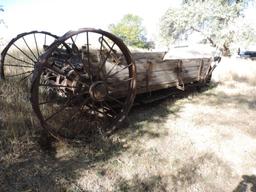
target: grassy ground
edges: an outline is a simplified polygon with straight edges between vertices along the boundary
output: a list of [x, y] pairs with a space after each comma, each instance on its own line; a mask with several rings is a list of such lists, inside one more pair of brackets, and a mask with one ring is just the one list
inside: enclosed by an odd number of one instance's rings
[[[1, 83], [0, 104], [0, 130], [1, 134], [0, 153], [0, 191], [110, 191], [189, 191], [193, 192], [204, 191], [232, 191], [237, 192], [256, 191], [256, 105], [256, 62], [224, 58], [215, 71], [213, 77], [213, 82], [208, 89], [197, 92], [192, 92], [176, 98], [171, 98], [158, 102], [133, 108], [124, 126], [119, 131], [109, 138], [104, 138], [99, 135], [91, 135], [90, 140], [73, 143], [66, 143], [54, 142], [47, 147], [40, 145], [40, 137], [38, 125], [31, 114], [26, 94], [20, 94], [6, 95], [7, 88], [11, 92], [14, 87]], [[17, 96], [23, 103], [15, 103]]]

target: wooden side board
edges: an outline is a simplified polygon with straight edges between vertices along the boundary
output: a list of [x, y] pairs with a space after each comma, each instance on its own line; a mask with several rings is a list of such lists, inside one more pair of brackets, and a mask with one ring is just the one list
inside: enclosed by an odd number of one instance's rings
[[[176, 87], [180, 89], [184, 89], [184, 85], [187, 84], [197, 82], [202, 82], [206, 79], [211, 65], [212, 59], [210, 58], [199, 58], [183, 59], [179, 59], [163, 60], [164, 54], [163, 52], [158, 52], [154, 53], [150, 52], [151, 53], [134, 53], [133, 57], [135, 61], [137, 72], [137, 92], [138, 94], [157, 90], [172, 87]], [[129, 78], [126, 70], [113, 78], [112, 86], [119, 81]], [[120, 86], [119, 93], [124, 92], [123, 94], [125, 94], [128, 84]]]

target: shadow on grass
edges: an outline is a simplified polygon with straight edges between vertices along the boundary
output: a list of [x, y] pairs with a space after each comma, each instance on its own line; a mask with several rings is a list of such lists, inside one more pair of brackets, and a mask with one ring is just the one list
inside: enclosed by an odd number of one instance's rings
[[[98, 167], [105, 162], [113, 157], [117, 157], [124, 151], [128, 149], [126, 142], [116, 138], [123, 137], [129, 140], [146, 135], [152, 138], [156, 138], [166, 133], [161, 129], [161, 124], [165, 122], [170, 114], [178, 117], [178, 113], [183, 106], [170, 106], [177, 100], [198, 92], [197, 88], [188, 89], [184, 92], [180, 91], [170, 92], [170, 96], [163, 100], [146, 104], [142, 104], [134, 107], [130, 113], [127, 121], [129, 125], [117, 131], [114, 137], [106, 138], [96, 133], [91, 135], [86, 141], [82, 141], [78, 143], [64, 144], [71, 153], [66, 155], [65, 147], [62, 147], [64, 155], [58, 154], [55, 145], [52, 151], [44, 152], [37, 143], [37, 138], [32, 139], [28, 142], [24, 142], [22, 138], [28, 130], [35, 129], [36, 126], [31, 118], [31, 107], [22, 108], [27, 105], [30, 106], [26, 94], [18, 96], [23, 98], [24, 103], [20, 104], [10, 101], [16, 101], [15, 96], [19, 92], [13, 93], [6, 103], [6, 96], [3, 96], [0, 101], [2, 107], [0, 111], [4, 118], [1, 121], [1, 132], [6, 131], [7, 127], [11, 128], [13, 127], [22, 132], [14, 134], [17, 138], [17, 143], [13, 145], [13, 141], [9, 137], [7, 133], [1, 137], [7, 137], [10, 141], [1, 146], [5, 148], [5, 155], [0, 158], [0, 185], [2, 190], [15, 192], [16, 191], [65, 191], [68, 189], [75, 191], [81, 191], [76, 181], [80, 176], [79, 170], [89, 170], [96, 166]], [[161, 179], [157, 175], [149, 178], [142, 190], [152, 187], [162, 187]], [[19, 113], [24, 114], [25, 119], [17, 118], [17, 109]], [[150, 123], [156, 123], [157, 127], [150, 128]], [[11, 115], [10, 119], [6, 116], [6, 112]], [[136, 182], [141, 183], [136, 181], [132, 188], [137, 187]], [[166, 94], [166, 92], [160, 92], [156, 94]], [[124, 181], [121, 187], [126, 185]], [[8, 148], [8, 144], [13, 146]], [[38, 138], [38, 131], [36, 133]], [[21, 127], [21, 129], [16, 128]]]
[[117, 133], [124, 136], [128, 134], [134, 133], [136, 134], [132, 134], [133, 139], [146, 135], [150, 138], [157, 138], [167, 134], [163, 128], [163, 126], [170, 116], [172, 116], [175, 118], [179, 118], [179, 113], [182, 109], [183, 105], [182, 103], [178, 103], [177, 101], [183, 98], [193, 99], [191, 96], [196, 95], [211, 89], [215, 88], [218, 84], [216, 83], [212, 83], [207, 86], [202, 86], [198, 87], [196, 86], [192, 87], [187, 87], [184, 91], [178, 90], [174, 88], [153, 92], [149, 94], [140, 95], [136, 97], [135, 101], [135, 105], [132, 109], [128, 117], [124, 123], [123, 127], [117, 131]]
[[[100, 167], [105, 162], [113, 157], [117, 157], [122, 151], [127, 150], [123, 143], [99, 136], [94, 135], [91, 139], [91, 141], [69, 144], [62, 144], [65, 146], [60, 146], [61, 149], [57, 152], [47, 153], [41, 150], [39, 146], [34, 144], [29, 147], [28, 145], [20, 152], [19, 156], [9, 161], [7, 159], [0, 161], [0, 178], [1, 190], [8, 192], [9, 191], [15, 192], [16, 191], [65, 191], [69, 189], [72, 191], [80, 191], [79, 187], [77, 184], [77, 179], [80, 178], [82, 172], [94, 168], [95, 166]], [[56, 143], [56, 145], [61, 145], [60, 143]], [[83, 170], [80, 173], [79, 170]]]

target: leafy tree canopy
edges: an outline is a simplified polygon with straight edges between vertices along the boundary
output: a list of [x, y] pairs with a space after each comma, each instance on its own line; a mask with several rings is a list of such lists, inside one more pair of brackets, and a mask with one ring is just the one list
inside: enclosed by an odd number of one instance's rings
[[148, 42], [146, 38], [146, 34], [145, 29], [142, 24], [142, 18], [138, 17], [140, 16], [130, 14], [126, 14], [117, 24], [113, 24], [109, 25], [109, 30], [114, 34], [120, 37], [127, 45], [140, 48], [151, 48], [154, 46], [153, 42]]
[[169, 43], [173, 43], [178, 40], [184, 39], [187, 36], [185, 35], [195, 31], [202, 33], [204, 37], [208, 40], [215, 46], [219, 46], [225, 51], [229, 51], [230, 45], [234, 42], [248, 42], [252, 40], [256, 33], [254, 29], [244, 22], [243, 17], [243, 12], [247, 5], [248, 1], [238, 0], [184, 0], [182, 6], [177, 9], [170, 8], [163, 16], [160, 24], [161, 36], [165, 42]]

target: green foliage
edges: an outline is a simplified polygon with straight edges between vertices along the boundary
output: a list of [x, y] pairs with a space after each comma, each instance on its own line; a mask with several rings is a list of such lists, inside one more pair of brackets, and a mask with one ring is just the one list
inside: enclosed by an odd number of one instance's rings
[[[206, 0], [208, 1], [200, 0], [187, 0], [183, 2], [181, 7], [177, 9], [169, 8], [162, 18], [160, 26], [161, 32], [161, 36], [165, 42], [169, 43], [173, 43], [178, 40], [184, 39], [185, 34], [195, 31], [202, 33], [205, 38], [209, 40], [213, 45], [217, 45], [223, 47], [223, 49], [228, 49], [231, 43], [238, 40], [241, 41], [248, 41], [251, 37], [255, 36], [255, 31], [249, 26], [241, 19], [243, 15], [243, 11], [247, 5], [248, 1], [236, 0]], [[242, 27], [240, 28], [233, 27], [238, 25]], [[243, 32], [240, 31], [242, 28]]]
[[145, 36], [145, 29], [142, 25], [142, 19], [138, 16], [130, 14], [126, 14], [121, 20], [121, 21], [116, 24], [112, 24], [109, 26], [109, 30], [114, 34], [120, 37], [127, 45], [140, 48], [152, 48], [153, 45], [155, 45], [151, 42], [147, 42], [147, 40]]

